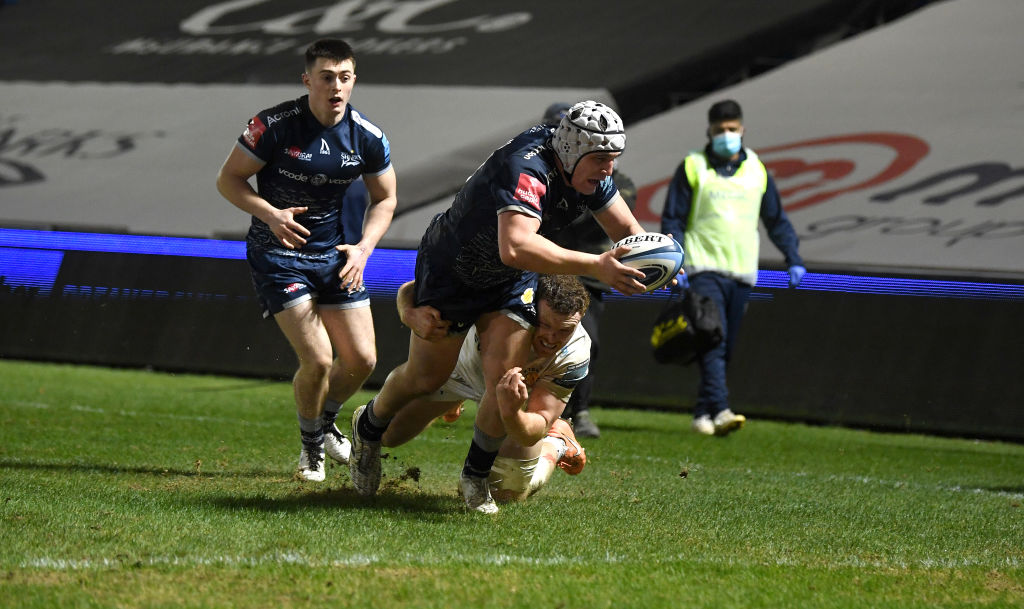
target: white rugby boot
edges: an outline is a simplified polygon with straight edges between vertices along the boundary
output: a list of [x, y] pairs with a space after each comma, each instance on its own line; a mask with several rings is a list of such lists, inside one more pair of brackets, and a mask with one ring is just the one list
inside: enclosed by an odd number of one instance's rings
[[298, 472], [299, 476], [306, 480], [316, 482], [321, 482], [325, 480], [324, 448], [323, 445], [315, 446], [303, 444], [299, 459]]
[[348, 438], [338, 429], [336, 425], [332, 424], [324, 430], [324, 447], [326, 454], [339, 464], [347, 465], [351, 456], [352, 446]]
[[480, 477], [460, 475], [459, 484], [459, 488], [464, 500], [465, 505], [467, 509], [487, 514], [493, 514], [498, 513], [499, 509], [492, 497], [487, 477]]
[[691, 426], [694, 432], [704, 435], [715, 435], [715, 426], [710, 416], [708, 415], [701, 415], [694, 418]]
[[381, 464], [380, 453], [381, 443], [367, 441], [362, 438], [358, 431], [358, 420], [367, 406], [363, 405], [354, 411], [351, 421], [351, 452], [349, 462], [351, 481], [358, 494], [365, 496], [375, 495], [381, 482]]
[[714, 427], [714, 434], [718, 436], [724, 436], [743, 427], [746, 421], [745, 415], [733, 413], [730, 409], [726, 408], [717, 414], [713, 419]]

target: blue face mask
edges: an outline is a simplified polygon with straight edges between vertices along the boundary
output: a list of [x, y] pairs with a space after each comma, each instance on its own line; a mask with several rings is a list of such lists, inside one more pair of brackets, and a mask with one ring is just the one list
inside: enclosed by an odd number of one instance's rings
[[723, 158], [730, 158], [740, 151], [742, 144], [742, 138], [741, 134], [733, 132], [726, 132], [716, 135], [712, 139], [712, 149], [715, 154]]

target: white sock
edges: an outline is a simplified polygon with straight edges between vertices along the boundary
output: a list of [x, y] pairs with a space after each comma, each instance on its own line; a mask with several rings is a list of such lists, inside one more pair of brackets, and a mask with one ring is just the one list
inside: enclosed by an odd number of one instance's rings
[[561, 459], [564, 455], [568, 448], [567, 444], [563, 439], [550, 436], [546, 436], [542, 441], [550, 443], [555, 450], [556, 454], [556, 460]]

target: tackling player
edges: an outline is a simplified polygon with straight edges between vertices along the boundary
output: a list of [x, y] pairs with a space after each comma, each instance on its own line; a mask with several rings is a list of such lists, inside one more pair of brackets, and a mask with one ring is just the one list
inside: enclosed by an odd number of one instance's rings
[[[569, 424], [559, 417], [576, 386], [587, 376], [591, 348], [589, 336], [580, 322], [589, 304], [589, 294], [578, 277], [566, 275], [540, 275], [537, 289], [537, 327], [532, 329], [530, 360], [522, 367], [509, 369], [497, 386], [496, 397], [509, 408], [520, 408], [539, 415], [551, 422], [545, 438], [530, 446], [523, 446], [510, 437], [504, 440], [488, 476], [492, 495], [499, 502], [524, 499], [539, 490], [549, 479], [556, 465], [571, 475], [579, 474], [586, 462], [585, 450], [578, 443]], [[456, 366], [447, 382], [431, 395], [416, 399], [396, 414], [382, 437], [382, 447], [396, 447], [412, 439], [439, 417], [452, 421], [458, 418], [465, 400], [480, 401], [485, 391], [479, 340], [475, 328], [471, 328], [461, 348]], [[397, 305], [401, 321], [426, 340], [439, 340], [447, 334], [444, 322], [437, 324], [436, 310], [428, 306], [414, 307], [412, 282], [407, 282], [398, 291]], [[497, 506], [492, 502], [473, 508], [488, 513], [497, 512]]]
[[377, 396], [353, 414], [353, 454], [350, 464], [353, 485], [360, 494], [372, 496], [380, 485], [380, 440], [392, 417], [414, 399], [432, 394], [450, 378], [468, 329], [476, 324], [485, 389], [477, 411], [473, 440], [458, 484], [471, 510], [491, 502], [487, 478], [506, 434], [525, 447], [543, 439], [552, 421], [496, 400], [495, 389], [508, 370], [522, 366], [528, 359], [531, 337], [523, 322], [535, 314], [533, 298], [537, 273], [594, 276], [626, 295], [643, 292], [642, 273], [616, 260], [628, 250], [627, 246], [600, 255], [563, 249], [548, 239], [589, 208], [613, 242], [643, 231], [610, 179], [614, 161], [625, 149], [625, 135], [621, 119], [606, 105], [587, 100], [573, 105], [557, 127], [538, 125], [520, 133], [496, 151], [469, 178], [448, 210], [435, 216], [419, 244], [415, 273], [415, 304], [435, 307], [439, 320], [450, 321], [449, 333], [442, 340], [430, 341], [412, 335], [408, 360], [391, 372]]
[[[266, 317], [272, 315], [298, 357], [299, 367], [292, 381], [301, 436], [299, 475], [306, 480], [323, 481], [325, 452], [341, 464], [348, 461], [352, 446], [333, 422], [343, 402], [359, 389], [376, 364], [375, 336], [363, 274], [367, 259], [389, 226], [396, 206], [396, 175], [391, 163], [389, 143], [383, 132], [349, 104], [356, 78], [356, 61], [350, 44], [338, 39], [320, 39], [307, 48], [302, 80], [309, 94], [262, 111], [251, 119], [217, 175], [217, 189], [227, 200], [253, 217], [245, 243], [253, 281]], [[355, 226], [343, 209], [346, 190], [362, 175], [370, 199], [363, 226]], [[256, 175], [256, 190], [248, 181]]]

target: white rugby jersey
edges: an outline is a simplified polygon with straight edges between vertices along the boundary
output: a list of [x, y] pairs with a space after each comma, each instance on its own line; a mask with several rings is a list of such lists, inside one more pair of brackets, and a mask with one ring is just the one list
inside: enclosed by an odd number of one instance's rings
[[[589, 368], [591, 341], [582, 324], [578, 324], [574, 333], [566, 345], [552, 356], [543, 358], [531, 353], [534, 358], [522, 368], [525, 381], [531, 392], [536, 386], [541, 386], [566, 403], [576, 385], [586, 377]], [[477, 332], [475, 326], [470, 329], [460, 352], [457, 364], [448, 381], [434, 397], [453, 400], [452, 394], [479, 402], [484, 392], [484, 379]]]

